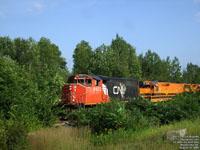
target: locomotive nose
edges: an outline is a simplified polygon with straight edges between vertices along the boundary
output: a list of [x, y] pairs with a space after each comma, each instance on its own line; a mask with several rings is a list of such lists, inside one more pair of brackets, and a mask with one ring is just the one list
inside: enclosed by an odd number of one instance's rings
[[75, 103], [76, 95], [76, 93], [77, 85], [70, 84], [69, 86], [68, 84], [68, 88], [67, 101], [70, 103]]

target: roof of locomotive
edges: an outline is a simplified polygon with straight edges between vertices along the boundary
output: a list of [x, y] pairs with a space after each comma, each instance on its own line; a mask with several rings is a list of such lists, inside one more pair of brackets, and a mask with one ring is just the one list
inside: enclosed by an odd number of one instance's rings
[[192, 83], [178, 82], [172, 82], [159, 80], [148, 80], [146, 81], [139, 81], [142, 82], [152, 82], [154, 84], [163, 83], [176, 84], [187, 84], [200, 85], [200, 84], [196, 83]]

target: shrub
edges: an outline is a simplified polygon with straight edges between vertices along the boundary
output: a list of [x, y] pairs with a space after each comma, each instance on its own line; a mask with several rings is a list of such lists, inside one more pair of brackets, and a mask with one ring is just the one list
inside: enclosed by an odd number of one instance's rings
[[3, 120], [0, 120], [0, 150], [25, 150], [29, 148], [29, 146], [27, 136], [27, 131], [25, 125], [23, 121]]
[[82, 126], [89, 125], [89, 115], [88, 110], [84, 109], [79, 109], [81, 110], [73, 110], [69, 115], [69, 119], [73, 122], [78, 126]]
[[131, 100], [127, 103], [126, 108], [127, 109], [131, 112], [132, 116], [139, 118], [141, 118], [137, 116], [145, 116], [146, 119], [149, 126], [167, 124], [176, 121], [178, 121], [189, 118], [193, 118], [199, 115], [200, 113], [200, 97], [199, 93], [189, 92], [185, 92], [185, 93], [178, 95], [171, 100], [170, 100], [163, 102], [155, 102], [153, 103], [145, 100], [141, 98], [138, 98], [134, 100]]
[[[135, 99], [130, 99], [128, 103], [126, 105], [126, 109], [129, 110], [131, 117], [131, 118], [135, 118], [135, 119], [139, 126], [145, 127], [154, 125], [158, 125], [160, 124], [160, 120], [158, 119], [162, 116], [161, 115], [158, 111], [162, 109], [161, 106], [156, 103], [154, 103], [147, 101], [140, 97], [139, 97]], [[142, 120], [142, 124], [140, 124], [141, 122]]]
[[98, 105], [94, 108], [90, 110], [89, 111], [89, 124], [93, 133], [97, 133], [98, 134], [103, 133], [107, 133], [109, 129], [110, 130], [116, 130], [122, 127], [124, 127], [125, 124], [127, 119], [127, 115], [125, 107], [125, 104], [114, 100], [109, 103], [104, 103], [100, 105]]
[[120, 129], [129, 130], [139, 130], [147, 127], [154, 126], [159, 126], [164, 124], [168, 124], [175, 121], [179, 121], [184, 119], [193, 118], [200, 115], [200, 95], [197, 93], [182, 93], [184, 94], [178, 95], [171, 100], [163, 102], [151, 102], [147, 101], [142, 98], [131, 99], [128, 103], [123, 103], [119, 101], [114, 100], [109, 103], [104, 103], [93, 108], [88, 110], [84, 109], [78, 110], [74, 110], [70, 115], [72, 120], [76, 122], [79, 126], [82, 125], [89, 125], [93, 134], [97, 134], [99, 136], [101, 133], [106, 134], [111, 131]]
[[[61, 89], [62, 82], [58, 75], [53, 76], [50, 81], [46, 81], [44, 76], [30, 74], [25, 68], [24, 66], [20, 66], [17, 62], [8, 57], [0, 57], [0, 110], [2, 115], [7, 119], [22, 120], [26, 123], [26, 127], [30, 130], [37, 128], [41, 126], [48, 126], [52, 125], [54, 121], [58, 118], [57, 114], [61, 111], [58, 107], [55, 107], [57, 102], [56, 101], [59, 96], [57, 93], [59, 88]], [[34, 75], [38, 82], [34, 82], [33, 78]], [[45, 70], [46, 74], [50, 72], [49, 70]]]

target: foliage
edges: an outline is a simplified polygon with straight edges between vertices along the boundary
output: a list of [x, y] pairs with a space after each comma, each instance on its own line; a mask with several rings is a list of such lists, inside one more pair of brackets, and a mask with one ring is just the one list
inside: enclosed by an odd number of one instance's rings
[[23, 149], [27, 148], [26, 133], [34, 130], [38, 128], [52, 125], [58, 117], [57, 113], [58, 114], [61, 110], [56, 106], [60, 97], [62, 87], [68, 76], [68, 71], [66, 67], [65, 59], [61, 57], [61, 53], [56, 45], [51, 43], [49, 39], [43, 38], [38, 42], [31, 38], [28, 39], [16, 38], [12, 40], [8, 37], [0, 37], [0, 109], [1, 116], [6, 119], [0, 122], [3, 124], [0, 129], [1, 134], [0, 136], [1, 140], [0, 144], [3, 149]]
[[144, 57], [141, 53], [138, 57], [139, 61], [141, 65], [142, 71], [142, 76], [143, 80], [158, 80], [174, 82], [180, 82], [181, 80], [181, 67], [178, 58], [176, 57], [172, 60], [171, 61], [169, 56], [165, 59], [161, 60], [160, 56], [156, 53], [151, 51], [152, 50], [148, 50], [145, 54]]
[[111, 48], [113, 51], [114, 55], [113, 68], [111, 68], [113, 73], [112, 75], [118, 77], [133, 77], [140, 78], [141, 74], [141, 70], [140, 65], [136, 56], [135, 48], [133, 47], [128, 43], [121, 37], [117, 34], [116, 37], [116, 39], [112, 40], [111, 47]]
[[125, 104], [113, 100], [112, 102], [108, 103], [104, 103], [90, 110], [89, 115], [89, 124], [93, 133], [98, 133], [96, 134], [102, 133], [106, 133], [110, 130], [116, 130], [124, 126], [124, 125], [126, 121], [126, 113]]
[[91, 129], [92, 133], [97, 134], [103, 133], [107, 133], [110, 130], [116, 130], [127, 125], [127, 113], [125, 108], [125, 104], [115, 100], [114, 100], [109, 103], [103, 103], [95, 107], [88, 110], [86, 109], [75, 110], [70, 113], [69, 117], [71, 120], [71, 121], [75, 123], [79, 126], [85, 125], [89, 125]]
[[89, 113], [88, 110], [87, 110], [83, 108], [84, 109], [77, 110], [73, 110], [69, 115], [69, 120], [71, 120], [73, 122], [78, 126], [84, 126], [89, 124], [89, 116], [88, 118]]
[[0, 122], [0, 150], [23, 150], [28, 149], [29, 144], [28, 143], [26, 126], [24, 122], [25, 121], [19, 121], [9, 120], [1, 119]]
[[114, 100], [109, 103], [104, 103], [93, 108], [88, 110], [82, 109], [77, 111], [73, 111], [71, 115], [73, 119], [79, 126], [84, 125], [89, 125], [93, 134], [95, 134], [98, 136], [102, 134], [107, 134], [112, 131], [121, 129], [128, 130], [134, 130], [134, 131], [142, 129], [153, 126], [160, 126], [164, 124], [168, 124], [173, 122], [182, 120], [187, 119], [194, 118], [200, 115], [200, 98], [199, 93], [185, 93], [175, 97], [173, 100], [162, 102], [158, 102], [154, 103], [149, 101], [147, 101], [142, 98], [131, 99], [128, 103], [124, 103]]
[[[200, 122], [200, 118], [199, 117], [195, 119], [186, 120], [167, 125], [164, 125], [160, 127], [154, 126], [150, 126], [149, 128], [138, 130], [139, 131], [127, 130], [122, 129], [112, 132], [107, 133], [109, 134], [91, 135], [90, 138], [91, 142], [97, 147], [96, 149], [101, 147], [103, 149], [128, 149], [132, 150], [133, 148], [140, 149], [148, 150], [151, 149], [164, 149], [162, 150], [171, 149], [179, 149], [180, 144], [175, 144], [170, 140], [166, 140], [164, 137], [166, 136], [166, 132], [176, 130], [178, 130], [182, 128], [186, 128], [187, 130], [187, 135], [194, 136], [200, 135], [200, 130], [199, 126]], [[177, 140], [179, 139], [178, 137]]]
[[1, 69], [0, 76], [0, 83], [1, 81], [0, 88], [0, 93], [1, 91], [0, 98], [0, 107], [1, 113], [4, 117], [8, 119], [12, 118], [17, 119], [24, 119], [27, 123], [36, 122], [37, 120], [35, 117], [34, 103], [38, 97], [38, 93], [37, 88], [33, 82], [31, 80], [30, 74], [29, 74], [14, 61], [11, 59], [7, 57], [3, 57], [1, 58], [0, 59], [0, 71]]
[[0, 37], [0, 82], [0, 106], [1, 114], [7, 119], [11, 118], [16, 121], [19, 120], [23, 120], [26, 124], [28, 130], [32, 130], [40, 126], [48, 126], [52, 124], [57, 118], [57, 114], [60, 112], [59, 108], [55, 107], [57, 104], [61, 94], [61, 90], [65, 80], [67, 79], [68, 71], [66, 67], [65, 59], [61, 57], [61, 53], [56, 45], [51, 43], [49, 39], [42, 37], [38, 43], [31, 38], [26, 40], [21, 38], [17, 38], [12, 40], [8, 37]]
[[93, 51], [89, 43], [83, 40], [77, 45], [74, 51], [73, 58], [74, 63], [73, 70], [73, 74], [92, 74], [109, 76], [116, 77], [130, 77], [135, 78], [141, 80], [158, 80], [172, 82], [178, 82], [199, 83], [200, 76], [199, 78], [200, 71], [199, 66], [188, 62], [187, 68], [182, 72], [180, 63], [178, 58], [174, 57], [172, 60], [168, 55], [165, 59], [161, 59], [159, 55], [155, 52], [149, 50], [144, 54], [136, 55], [136, 49], [130, 44], [117, 34], [116, 33], [116, 38], [112, 40], [111, 44], [107, 46], [103, 44], [98, 47]]
[[103, 44], [104, 45], [102, 45], [95, 49], [95, 50], [92, 54], [91, 58], [89, 60], [89, 73], [92, 74], [101, 75], [112, 76], [112, 72], [111, 68], [113, 67], [113, 62], [114, 54], [110, 47]]
[[164, 125], [160, 127], [154, 126], [148, 127], [150, 128], [142, 129], [137, 131], [120, 129], [115, 131], [108, 132], [107, 134], [93, 135], [90, 134], [90, 129], [86, 127], [81, 128], [67, 127], [51, 128], [47, 128], [40, 130], [33, 134], [29, 135], [31, 150], [64, 150], [68, 149], [72, 150], [76, 149], [99, 150], [117, 150], [121, 149], [130, 150], [136, 149], [141, 150], [176, 150], [180, 149], [180, 144], [175, 144], [170, 140], [166, 140], [164, 137], [168, 131], [178, 130], [183, 128], [187, 128], [187, 135], [191, 136], [195, 136], [200, 135], [200, 117], [196, 118], [198, 119], [186, 120], [167, 125]]
[[83, 40], [84, 41], [82, 41], [78, 44], [77, 45], [74, 51], [73, 57], [74, 61], [73, 74], [88, 74], [89, 62], [90, 58], [92, 54], [92, 49], [89, 44], [89, 43]]
[[197, 65], [190, 63], [188, 63], [186, 68], [183, 72], [183, 81], [187, 82], [188, 83], [199, 83], [200, 79], [200, 67]]
[[[4, 119], [0, 121], [0, 144], [5, 149], [11, 149], [14, 147], [17, 149], [24, 149], [23, 140], [26, 146], [26, 133], [40, 127], [50, 126], [57, 118], [57, 114], [61, 111], [56, 106], [60, 97], [62, 87], [65, 83], [69, 74], [66, 65], [66, 60], [62, 57], [58, 46], [52, 43], [49, 39], [42, 37], [38, 42], [31, 38], [27, 39], [19, 38], [11, 39], [8, 37], [0, 37], [0, 113]], [[102, 45], [93, 51], [88, 42], [82, 41], [77, 45], [73, 55], [74, 61], [73, 73], [99, 74], [103, 75], [121, 77], [132, 77], [145, 80], [162, 80], [175, 82], [179, 81], [193, 83], [198, 83], [200, 78], [200, 67], [189, 62], [187, 67], [183, 72], [183, 77], [181, 71], [181, 67], [179, 61], [176, 57], [172, 60], [168, 57], [162, 60], [157, 53], [149, 51], [144, 55], [136, 56], [136, 49], [117, 34], [116, 37], [109, 46]], [[182, 120], [188, 118], [192, 118], [200, 114], [199, 95], [195, 93], [184, 93], [167, 102], [150, 103], [140, 98], [132, 100], [126, 104], [120, 102], [114, 101], [100, 105], [92, 109], [73, 111], [70, 116], [79, 126], [84, 125], [88, 125], [92, 128], [92, 133], [99, 135], [104, 134], [110, 134], [116, 130], [137, 130], [148, 127], [171, 123], [177, 120]], [[9, 148], [7, 143], [11, 141]]]
[[185, 93], [178, 95], [171, 100], [164, 102], [158, 102], [154, 103], [143, 100], [139, 100], [137, 101], [133, 100], [127, 105], [127, 109], [132, 110], [133, 107], [139, 108], [141, 114], [142, 114], [147, 117], [148, 121], [150, 124], [148, 125], [158, 125], [167, 124], [176, 121], [178, 121], [189, 118], [193, 118], [199, 115], [200, 115], [200, 103], [199, 99], [200, 99], [199, 93], [192, 93], [194, 92], [188, 93], [187, 92]]
[[121, 37], [117, 34], [115, 39], [113, 39], [111, 44], [110, 46], [106, 46], [103, 44], [97, 48], [93, 51], [88, 42], [84, 41], [81, 41], [76, 47], [74, 51], [73, 57], [74, 61], [73, 73], [75, 74], [79, 73], [86, 74], [93, 74], [110, 76], [121, 77], [131, 77], [138, 78], [138, 80], [141, 76], [141, 71], [140, 64], [137, 57], [136, 56], [136, 51], [134, 47], [128, 43]]
[[143, 76], [144, 78], [148, 78], [149, 80], [153, 80], [157, 79], [157, 77], [160, 73], [161, 61], [160, 57], [155, 52], [151, 52], [151, 50], [148, 50], [145, 54], [145, 56], [144, 57], [140, 56], [140, 61], [142, 68]]

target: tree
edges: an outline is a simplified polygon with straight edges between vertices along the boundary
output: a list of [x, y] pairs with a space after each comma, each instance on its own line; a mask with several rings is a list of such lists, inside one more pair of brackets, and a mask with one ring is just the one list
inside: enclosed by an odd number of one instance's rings
[[116, 37], [116, 39], [112, 40], [111, 47], [111, 48], [113, 51], [114, 55], [113, 68], [111, 68], [112, 70], [112, 74], [113, 76], [122, 77], [135, 77], [140, 78], [141, 73], [140, 66], [140, 65], [136, 56], [135, 52], [135, 48], [134, 48], [121, 37], [117, 34]]
[[153, 52], [150, 50], [148, 50], [145, 54], [145, 56], [140, 55], [139, 57], [142, 68], [142, 73], [143, 79], [148, 80], [158, 80], [158, 76], [160, 75], [161, 71], [161, 60], [158, 54], [154, 52]]
[[1, 114], [8, 119], [12, 117], [12, 118], [17, 119], [22, 119], [28, 123], [32, 122], [31, 121], [35, 122], [37, 120], [35, 115], [35, 111], [33, 106], [38, 97], [38, 93], [36, 84], [31, 80], [31, 75], [27, 72], [26, 72], [24, 68], [19, 66], [15, 61], [8, 57], [0, 57], [0, 71], [1, 69], [0, 76], [0, 106]]
[[39, 54], [40, 56], [40, 61], [42, 65], [43, 66], [47, 66], [49, 68], [57, 68], [66, 69], [66, 64], [67, 64], [64, 58], [62, 56], [61, 58], [61, 53], [57, 45], [51, 43], [51, 41], [49, 39], [42, 37], [38, 43]]
[[0, 56], [9, 56], [13, 59], [17, 58], [16, 57], [16, 52], [14, 48], [14, 44], [10, 38], [8, 37], [0, 37]]
[[96, 48], [91, 57], [89, 65], [89, 74], [103, 75], [108, 76], [112, 76], [112, 70], [111, 72], [112, 64], [113, 54], [109, 46], [105, 46], [104, 44], [102, 45], [97, 48]]
[[140, 64], [138, 59], [136, 55], [135, 48], [133, 48], [130, 44], [129, 46], [129, 50], [128, 59], [129, 77], [133, 77], [139, 79], [141, 79], [141, 73], [142, 73]]
[[181, 78], [181, 68], [180, 63], [177, 57], [175, 57], [172, 61], [170, 65], [170, 73], [171, 81], [174, 82], [180, 82]]
[[59, 49], [55, 44], [51, 43], [49, 39], [42, 37], [39, 42], [37, 42], [31, 38], [27, 39], [17, 38], [11, 41], [8, 37], [0, 38], [0, 83], [0, 109], [1, 113], [7, 118], [14, 116], [16, 118], [20, 118], [29, 124], [38, 124], [38, 122], [46, 126], [51, 124], [57, 117], [57, 108], [55, 108], [57, 101], [61, 95], [61, 90], [68, 75], [68, 71], [66, 67], [66, 63], [65, 58], [61, 57], [61, 53]]
[[171, 61], [169, 56], [165, 59], [161, 60], [160, 69], [160, 75], [159, 75], [157, 80], [166, 81], [171, 81], [170, 75], [171, 73], [171, 69], [170, 71], [171, 65], [170, 67]]
[[73, 58], [74, 63], [73, 70], [73, 74], [88, 74], [89, 72], [89, 61], [91, 57], [93, 52], [92, 53], [92, 49], [89, 44], [89, 43], [83, 40], [84, 41], [82, 41], [78, 44], [77, 45], [74, 51]]
[[200, 67], [198, 65], [192, 64], [191, 62], [187, 64], [187, 68], [183, 71], [183, 80], [184, 82], [193, 83], [199, 84], [200, 82]]
[[[40, 70], [39, 71], [42, 75], [44, 72], [44, 70], [47, 70], [45, 71], [50, 73], [48, 75], [44, 75], [46, 76], [46, 80], [51, 81], [51, 78], [58, 74], [63, 78], [63, 81], [66, 81], [67, 78], [69, 73], [67, 68], [66, 65], [67, 64], [65, 58], [61, 57], [61, 51], [60, 51], [58, 46], [54, 44], [52, 44], [50, 40], [46, 38], [42, 37], [38, 43], [37, 50], [39, 54], [39, 60], [40, 64], [39, 66]], [[36, 69], [38, 69], [37, 67]]]

